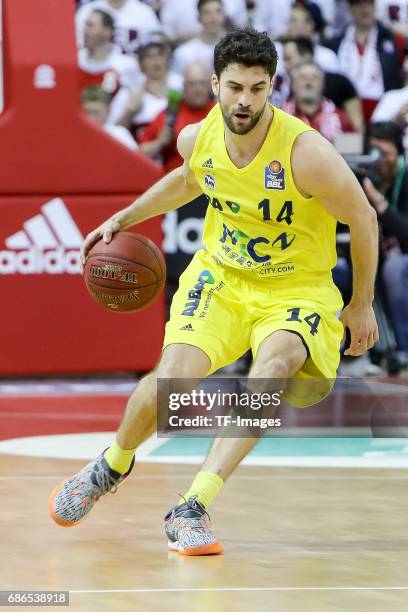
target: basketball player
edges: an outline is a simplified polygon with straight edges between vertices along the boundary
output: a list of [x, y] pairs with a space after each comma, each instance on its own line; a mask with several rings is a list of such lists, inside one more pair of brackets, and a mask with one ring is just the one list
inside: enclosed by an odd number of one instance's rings
[[[268, 104], [277, 60], [276, 49], [267, 34], [247, 29], [229, 32], [215, 48], [213, 90], [219, 102], [201, 123], [187, 126], [179, 135], [178, 147], [185, 163], [160, 180], [130, 206], [118, 212], [86, 237], [81, 254], [83, 264], [92, 245], [100, 238], [109, 243], [114, 233], [154, 216], [177, 208], [204, 192], [209, 200], [203, 238], [204, 248], [199, 250], [181, 277], [166, 327], [163, 351], [155, 369], [141, 380], [129, 401], [113, 445], [73, 477], [59, 484], [52, 493], [49, 506], [53, 519], [62, 526], [74, 526], [84, 518], [103, 494], [115, 491], [132, 470], [136, 448], [155, 431], [157, 378], [186, 378], [201, 379], [236, 359], [251, 347], [254, 359], [248, 377], [248, 385], [255, 379], [327, 379], [326, 395], [330, 391], [339, 361], [339, 349], [345, 327], [350, 330], [351, 342], [346, 355], [361, 356], [379, 337], [372, 306], [377, 259], [377, 219], [355, 177], [329, 142], [303, 122]], [[188, 555], [218, 554], [223, 548], [210, 529], [207, 510], [229, 476], [259, 439], [217, 437], [204, 463], [186, 494], [165, 516], [165, 528], [170, 548]], [[353, 298], [337, 319], [343, 303], [330, 273], [336, 262], [335, 237], [336, 219], [350, 227], [354, 285]], [[310, 395], [302, 405], [317, 403], [323, 395]]]

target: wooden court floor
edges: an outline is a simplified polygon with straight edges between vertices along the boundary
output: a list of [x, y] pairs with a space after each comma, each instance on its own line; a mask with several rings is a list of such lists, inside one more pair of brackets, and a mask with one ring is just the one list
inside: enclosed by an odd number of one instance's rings
[[404, 470], [319, 469], [239, 467], [211, 508], [212, 525], [226, 548], [223, 556], [192, 558], [168, 552], [162, 526], [163, 515], [186, 488], [196, 470], [195, 466], [139, 464], [126, 484], [114, 495], [107, 496], [96, 506], [87, 520], [76, 528], [66, 529], [54, 525], [47, 513], [48, 494], [58, 480], [76, 471], [85, 462], [74, 460], [56, 460], [0, 455], [0, 477], [1, 589], [70, 590], [71, 610], [97, 611], [206, 612], [274, 611], [279, 612], [405, 612], [408, 607], [408, 476]]

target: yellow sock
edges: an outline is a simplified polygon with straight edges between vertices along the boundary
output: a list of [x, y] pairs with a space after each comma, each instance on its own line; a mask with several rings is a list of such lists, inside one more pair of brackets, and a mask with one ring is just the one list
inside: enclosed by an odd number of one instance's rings
[[221, 477], [214, 473], [206, 471], [200, 471], [196, 476], [189, 490], [185, 495], [185, 499], [179, 500], [179, 505], [183, 503], [191, 497], [196, 495], [199, 502], [206, 508], [207, 508], [220, 491], [224, 483]]
[[126, 450], [120, 448], [115, 440], [108, 450], [104, 453], [104, 457], [108, 464], [111, 469], [121, 474], [125, 474], [129, 470], [132, 459], [134, 455], [136, 449], [132, 449]]

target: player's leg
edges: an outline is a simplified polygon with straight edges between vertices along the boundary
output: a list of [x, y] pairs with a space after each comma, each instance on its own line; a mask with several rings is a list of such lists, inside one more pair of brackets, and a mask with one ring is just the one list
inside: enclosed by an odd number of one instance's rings
[[[203, 350], [195, 346], [184, 344], [171, 344], [165, 347], [157, 367], [149, 374], [143, 378], [129, 399], [126, 410], [116, 436], [116, 441], [119, 446], [124, 449], [136, 448], [156, 430], [157, 379], [166, 378], [200, 379], [205, 377], [210, 369], [210, 360]], [[114, 469], [116, 465], [111, 465]]]
[[129, 399], [128, 404], [114, 443], [114, 452], [106, 457], [104, 452], [95, 460], [86, 465], [79, 473], [57, 485], [50, 497], [49, 510], [54, 521], [63, 526], [73, 526], [79, 523], [89, 512], [100, 497], [108, 492], [115, 492], [130, 472], [134, 462], [134, 453], [137, 447], [154, 432], [156, 425], [157, 378], [181, 378], [192, 379], [205, 377], [210, 367], [210, 360], [200, 348], [185, 344], [173, 344], [166, 347], [156, 368], [142, 379]]
[[[242, 437], [242, 432], [233, 424], [221, 432], [214, 441], [206, 459], [190, 488], [180, 501], [166, 516], [166, 530], [169, 537], [169, 547], [187, 555], [198, 555], [217, 554], [222, 552], [222, 546], [210, 530], [206, 509], [221, 489], [225, 481], [239, 463], [258, 442], [259, 437]], [[287, 331], [276, 331], [262, 342], [249, 374], [247, 384], [249, 391], [261, 392], [260, 380], [266, 381], [265, 391], [271, 392], [271, 379], [286, 379], [291, 377], [301, 368], [307, 357], [307, 351], [300, 336]]]
[[[265, 392], [272, 393], [286, 385], [284, 381], [292, 377], [300, 370], [308, 356], [307, 351], [300, 336], [289, 331], [281, 330], [275, 332], [263, 340], [260, 346], [255, 360], [250, 370], [247, 381], [248, 391], [258, 393]], [[242, 460], [259, 441], [259, 436], [253, 437], [233, 437], [237, 434], [243, 434], [239, 427], [231, 425], [228, 429], [224, 428], [214, 441], [201, 470], [215, 474], [224, 482]], [[194, 482], [187, 495], [198, 493], [198, 498], [207, 508], [214, 496], [208, 495], [206, 488], [197, 490]]]

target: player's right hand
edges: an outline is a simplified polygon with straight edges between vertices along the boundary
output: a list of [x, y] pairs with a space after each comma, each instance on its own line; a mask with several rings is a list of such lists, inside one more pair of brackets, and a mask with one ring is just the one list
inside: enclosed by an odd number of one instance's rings
[[80, 260], [82, 272], [89, 252], [94, 245], [102, 238], [105, 243], [109, 243], [112, 239], [113, 235], [121, 229], [120, 223], [117, 221], [109, 220], [88, 234], [85, 239], [80, 250]]

